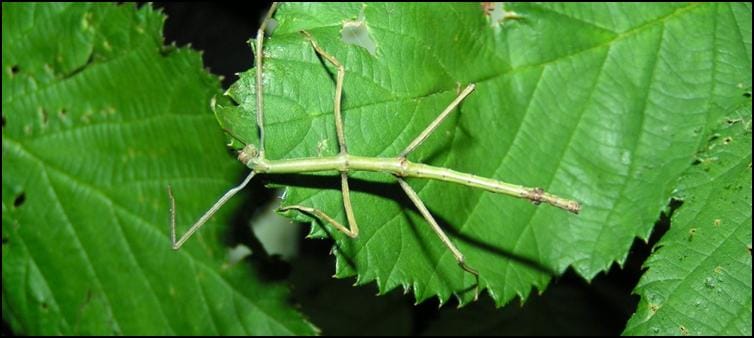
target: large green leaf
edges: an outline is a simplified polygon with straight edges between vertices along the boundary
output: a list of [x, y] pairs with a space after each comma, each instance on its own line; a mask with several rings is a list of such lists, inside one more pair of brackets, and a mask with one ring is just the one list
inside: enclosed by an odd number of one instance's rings
[[162, 46], [161, 30], [164, 17], [148, 6], [100, 4], [2, 4], [2, 114], [2, 239], [3, 316], [14, 332], [26, 334], [309, 334], [315, 331], [288, 303], [286, 287], [259, 279], [252, 264], [229, 264], [219, 236], [227, 227], [227, 213], [219, 216], [179, 253], [169, 248], [166, 186], [171, 183], [178, 197], [178, 219], [186, 224], [203, 211], [219, 194], [237, 181], [241, 168], [224, 150], [222, 132], [215, 126], [209, 107], [210, 99], [219, 92], [219, 80], [202, 69], [200, 54], [187, 49]]
[[[299, 30], [306, 30], [345, 65], [344, 116], [349, 152], [364, 156], [396, 156], [455, 96], [460, 86], [475, 82], [478, 88], [410, 159], [519, 184], [544, 187], [547, 191], [580, 201], [584, 207], [581, 215], [448, 183], [409, 180], [467, 258], [468, 264], [480, 271], [482, 285], [500, 306], [517, 295], [526, 298], [533, 288], [544, 289], [551, 277], [571, 266], [588, 280], [615, 262], [623, 262], [635, 237], [646, 239], [662, 209], [668, 204], [677, 179], [690, 165], [708, 124], [739, 94], [738, 84], [751, 85], [751, 7], [747, 4], [512, 4], [506, 5], [522, 18], [493, 21], [478, 4], [285, 4], [277, 11], [278, 26], [266, 43], [264, 64], [266, 149], [271, 159], [334, 155], [337, 148], [333, 118], [334, 67], [318, 58]], [[352, 175], [353, 204], [362, 233], [354, 241], [326, 226], [314, 226], [317, 235], [325, 228], [336, 241], [337, 277], [356, 276], [359, 284], [375, 281], [382, 293], [399, 286], [413, 289], [418, 302], [434, 295], [445, 301], [454, 293], [464, 302], [470, 300], [474, 278], [457, 267], [452, 256], [402, 194], [392, 178], [383, 174], [356, 173]], [[215, 109], [222, 126], [240, 143], [256, 143], [253, 69], [243, 74], [228, 94], [240, 105]], [[345, 222], [338, 180], [332, 177], [289, 177], [274, 182], [290, 186], [284, 203], [312, 205]], [[342, 26], [362, 19], [367, 31], [358, 39], [341, 39]], [[312, 220], [307, 215], [291, 214], [299, 220]]]
[[685, 203], [673, 216], [670, 230], [657, 245], [658, 249], [645, 264], [648, 269], [635, 290], [642, 298], [637, 311], [628, 323], [625, 334], [698, 335], [752, 335], [752, 259], [751, 252], [752, 230], [752, 170], [751, 98], [747, 104], [734, 111], [719, 124], [699, 154], [697, 164], [686, 173], [680, 183], [678, 195]]

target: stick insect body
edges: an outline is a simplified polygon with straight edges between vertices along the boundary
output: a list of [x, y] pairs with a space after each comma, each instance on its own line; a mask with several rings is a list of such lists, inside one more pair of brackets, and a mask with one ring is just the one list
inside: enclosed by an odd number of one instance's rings
[[291, 205], [280, 208], [281, 211], [294, 210], [312, 215], [333, 225], [337, 229], [352, 238], [358, 237], [359, 230], [351, 203], [348, 181], [348, 173], [358, 171], [382, 172], [393, 175], [401, 187], [435, 232], [443, 243], [452, 253], [460, 267], [474, 276], [478, 280], [478, 272], [466, 264], [464, 256], [440, 227], [418, 195], [404, 179], [408, 177], [432, 179], [456, 183], [529, 200], [536, 204], [545, 203], [575, 213], [579, 213], [580, 207], [578, 202], [546, 193], [542, 188], [531, 188], [443, 168], [409, 161], [406, 157], [425, 141], [439, 125], [475, 88], [475, 84], [468, 84], [457, 96], [398, 156], [389, 158], [356, 156], [348, 153], [344, 131], [341, 110], [341, 101], [345, 68], [336, 58], [321, 48], [313, 37], [306, 31], [301, 32], [318, 54], [337, 68], [336, 86], [334, 100], [334, 111], [337, 137], [340, 151], [337, 156], [293, 159], [273, 160], [265, 158], [264, 145], [263, 86], [262, 76], [263, 72], [262, 51], [265, 27], [277, 5], [273, 4], [257, 33], [256, 44], [256, 66], [257, 122], [260, 139], [259, 147], [251, 144], [247, 145], [239, 152], [238, 159], [252, 170], [240, 185], [230, 190], [215, 203], [180, 239], [176, 240], [175, 229], [175, 204], [172, 191], [168, 188], [171, 205], [171, 240], [173, 249], [178, 249], [229, 199], [240, 190], [257, 174], [283, 174], [313, 172], [339, 172], [341, 179], [341, 188], [348, 227], [343, 225], [322, 211], [314, 208], [300, 205]]

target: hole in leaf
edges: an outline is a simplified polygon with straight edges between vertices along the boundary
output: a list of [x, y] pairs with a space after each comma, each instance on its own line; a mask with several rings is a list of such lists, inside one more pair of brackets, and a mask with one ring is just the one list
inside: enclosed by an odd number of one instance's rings
[[482, 2], [481, 5], [482, 10], [487, 19], [490, 23], [490, 26], [496, 28], [503, 24], [507, 21], [513, 19], [520, 19], [523, 17], [515, 12], [506, 10], [503, 2]]
[[2, 245], [4, 245], [8, 243], [9, 239], [10, 238], [4, 237], [2, 237]]
[[14, 207], [18, 208], [24, 204], [26, 197], [24, 192], [21, 192], [19, 195], [18, 194], [14, 200]]
[[743, 95], [744, 97], [751, 98], [752, 94], [751, 92], [744, 92]]
[[726, 145], [731, 143], [733, 139], [731, 138], [733, 137], [728, 136], [723, 139], [723, 143], [726, 144]]
[[371, 55], [375, 55], [377, 46], [375, 41], [369, 33], [364, 12], [365, 7], [363, 5], [357, 20], [352, 20], [344, 21], [342, 25], [341, 36], [342, 41], [347, 44], [352, 44], [366, 49]]
[[20, 67], [17, 65], [12, 65], [11, 68], [11, 74], [14, 75], [18, 74], [20, 71]]

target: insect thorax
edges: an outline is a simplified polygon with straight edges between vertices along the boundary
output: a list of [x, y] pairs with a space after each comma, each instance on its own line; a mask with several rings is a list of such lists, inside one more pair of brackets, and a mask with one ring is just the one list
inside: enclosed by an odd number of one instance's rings
[[254, 144], [247, 144], [238, 154], [238, 160], [251, 169], [257, 172], [265, 172], [267, 168], [266, 163], [262, 157], [262, 155]]

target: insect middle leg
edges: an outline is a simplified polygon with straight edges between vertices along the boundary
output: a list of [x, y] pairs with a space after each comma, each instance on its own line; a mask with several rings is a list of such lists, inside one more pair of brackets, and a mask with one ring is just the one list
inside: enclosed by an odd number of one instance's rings
[[[336, 86], [334, 100], [334, 110], [336, 129], [340, 153], [344, 155], [348, 155], [343, 125], [343, 121], [341, 112], [342, 92], [345, 72], [344, 67], [336, 58], [322, 49], [310, 33], [302, 30], [302, 33], [309, 41], [316, 52], [321, 56], [332, 64], [337, 68]], [[348, 173], [348, 167], [345, 170], [340, 172], [341, 180], [341, 188], [346, 216], [350, 228], [347, 228], [322, 211], [309, 207], [297, 205], [287, 206], [280, 210], [294, 209], [314, 215], [329, 222], [338, 230], [353, 238], [357, 237], [359, 232], [358, 225], [355, 218], [351, 202], [347, 173]]]

